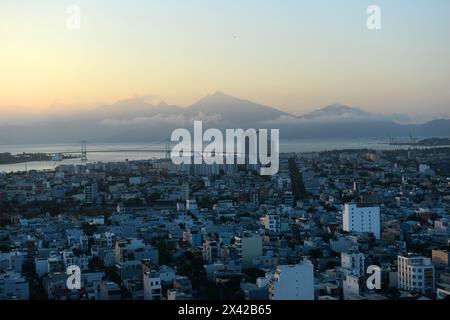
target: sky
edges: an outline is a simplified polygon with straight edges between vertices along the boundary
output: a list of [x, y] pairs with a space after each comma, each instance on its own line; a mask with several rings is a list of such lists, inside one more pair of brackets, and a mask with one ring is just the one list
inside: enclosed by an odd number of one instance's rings
[[[327, 0], [96, 0], [0, 0], [0, 112], [4, 118], [19, 113], [30, 114], [57, 111], [62, 113], [135, 96], [143, 96], [186, 107], [204, 96], [219, 90], [233, 95], [264, 104], [298, 115], [335, 103], [342, 103], [374, 112], [418, 114], [431, 113], [450, 113], [450, 0]], [[377, 4], [381, 10], [381, 30], [369, 30], [366, 26], [368, 5]], [[67, 8], [70, 4], [80, 7], [80, 30], [67, 28]]]

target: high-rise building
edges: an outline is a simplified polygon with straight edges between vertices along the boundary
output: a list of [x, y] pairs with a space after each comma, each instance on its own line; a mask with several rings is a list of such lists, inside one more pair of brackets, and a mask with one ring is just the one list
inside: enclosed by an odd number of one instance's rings
[[344, 208], [343, 217], [343, 230], [349, 232], [353, 232], [362, 233], [364, 232], [373, 233], [376, 239], [380, 239], [381, 235], [380, 226], [380, 210], [379, 206], [375, 206], [364, 204], [360, 204], [352, 203], [350, 204], [345, 204]]
[[94, 203], [97, 199], [98, 195], [98, 185], [97, 183], [94, 183], [90, 184], [86, 184], [85, 186], [84, 193], [84, 197], [85, 203], [90, 204]]
[[435, 270], [430, 258], [427, 258], [410, 254], [398, 256], [398, 286], [400, 290], [404, 291], [421, 293], [422, 294], [435, 294]]
[[312, 263], [308, 260], [303, 260], [300, 264], [294, 265], [282, 265], [278, 266], [275, 272], [269, 281], [268, 288], [269, 286], [269, 295], [271, 300], [314, 300], [314, 272]]
[[253, 259], [257, 257], [262, 256], [262, 238], [260, 234], [255, 232], [246, 231], [240, 236], [236, 236], [235, 239], [236, 246], [238, 250], [242, 265], [242, 269], [249, 269], [253, 267]]

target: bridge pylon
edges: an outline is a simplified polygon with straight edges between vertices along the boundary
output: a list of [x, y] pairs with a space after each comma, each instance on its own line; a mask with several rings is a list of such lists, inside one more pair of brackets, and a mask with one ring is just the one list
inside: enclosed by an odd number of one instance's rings
[[81, 143], [81, 161], [83, 162], [87, 162], [87, 143], [84, 139]]
[[167, 141], [165, 145], [165, 159], [168, 160], [172, 157], [170, 155], [171, 153], [171, 142], [169, 141]]

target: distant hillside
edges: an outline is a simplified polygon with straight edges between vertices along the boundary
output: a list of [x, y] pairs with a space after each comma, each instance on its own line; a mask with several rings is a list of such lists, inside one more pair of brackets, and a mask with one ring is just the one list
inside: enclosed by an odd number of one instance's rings
[[248, 124], [276, 119], [282, 116], [293, 116], [274, 108], [254, 103], [250, 101], [240, 99], [217, 91], [215, 94], [207, 96], [197, 102], [184, 110], [184, 115], [187, 117], [192, 118], [200, 114], [209, 115], [215, 115], [219, 116], [221, 120], [231, 123], [242, 124]]
[[35, 143], [59, 143], [78, 142], [82, 140], [104, 142], [139, 142], [167, 140], [174, 129], [183, 128], [191, 129], [194, 120], [203, 120], [204, 127], [229, 128], [278, 128], [282, 139], [321, 138], [352, 138], [413, 136], [420, 137], [450, 137], [450, 120], [439, 119], [420, 124], [401, 124], [394, 119], [409, 120], [408, 116], [395, 114], [391, 116], [373, 114], [362, 109], [338, 104], [334, 104], [302, 116], [295, 116], [277, 109], [234, 97], [219, 91], [203, 98], [186, 108], [161, 103], [154, 105], [137, 98], [122, 100], [110, 105], [106, 105], [68, 117], [49, 118], [25, 125], [0, 124], [0, 144]]

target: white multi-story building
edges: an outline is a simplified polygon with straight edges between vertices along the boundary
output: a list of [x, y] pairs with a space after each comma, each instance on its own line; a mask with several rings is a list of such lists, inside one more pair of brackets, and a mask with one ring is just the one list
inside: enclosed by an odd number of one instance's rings
[[435, 293], [435, 270], [430, 258], [412, 255], [398, 255], [398, 286], [401, 291], [416, 292], [423, 294], [431, 294]]
[[147, 244], [141, 239], [133, 238], [129, 238], [125, 239], [117, 240], [116, 239], [114, 253], [115, 251], [115, 262], [119, 264], [125, 263], [129, 261], [139, 261], [150, 258], [153, 264], [157, 265], [159, 263], [158, 254], [158, 250]]
[[282, 265], [278, 266], [274, 274], [270, 279], [268, 284], [269, 290], [269, 295], [271, 300], [314, 300], [314, 272], [312, 262], [305, 260], [296, 265]]
[[205, 240], [203, 244], [202, 252], [203, 258], [207, 263], [212, 263], [216, 262], [217, 258], [218, 258], [220, 246], [218, 241], [210, 240]]
[[341, 267], [349, 274], [361, 277], [365, 275], [365, 257], [363, 253], [357, 252], [342, 252], [341, 255]]
[[70, 266], [74, 265], [79, 267], [81, 271], [87, 271], [89, 268], [89, 259], [88, 257], [84, 255], [80, 255], [78, 256], [74, 254], [73, 250], [64, 250], [62, 254], [63, 266], [64, 269], [66, 269]]
[[343, 230], [349, 232], [354, 232], [361, 233], [366, 232], [375, 234], [376, 239], [380, 239], [381, 235], [380, 226], [380, 210], [379, 206], [370, 206], [363, 204], [359, 204], [354, 203], [350, 204], [345, 204], [344, 208], [343, 217]]
[[274, 213], [269, 213], [265, 215], [265, 216], [261, 218], [261, 221], [265, 228], [265, 229], [269, 234], [274, 235], [279, 234], [281, 230], [281, 220], [280, 215], [277, 214], [273, 212]]
[[151, 265], [148, 261], [144, 261], [143, 266], [142, 264], [143, 274], [144, 300], [162, 300], [162, 288], [160, 274], [156, 270], [152, 270]]
[[116, 237], [114, 233], [109, 232], [105, 232], [104, 235], [105, 240], [107, 249], [108, 248], [113, 248], [115, 247]]

